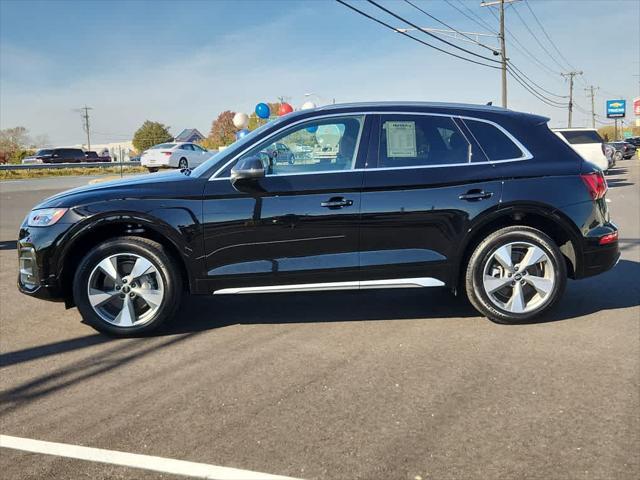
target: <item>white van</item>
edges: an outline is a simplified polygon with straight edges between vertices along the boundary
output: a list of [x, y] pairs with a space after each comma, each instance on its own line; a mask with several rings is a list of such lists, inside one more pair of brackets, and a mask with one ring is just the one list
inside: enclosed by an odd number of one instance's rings
[[567, 143], [579, 154], [586, 160], [595, 165], [606, 172], [610, 166], [606, 156], [605, 151], [604, 141], [596, 129], [584, 128], [562, 128], [560, 129], [553, 129], [554, 133]]

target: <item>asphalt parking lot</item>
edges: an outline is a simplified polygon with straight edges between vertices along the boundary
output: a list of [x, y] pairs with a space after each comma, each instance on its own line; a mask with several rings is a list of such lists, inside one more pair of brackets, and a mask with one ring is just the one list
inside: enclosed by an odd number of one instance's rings
[[[19, 295], [15, 287], [17, 261], [14, 249], [18, 226], [34, 202], [85, 180], [0, 182], [0, 390], [0, 434], [149, 455], [309, 479], [636, 479], [640, 477], [640, 193], [640, 160], [636, 157], [623, 162], [608, 178], [611, 216], [621, 229], [622, 259], [615, 269], [600, 276], [570, 283], [559, 307], [543, 321], [531, 325], [505, 326], [491, 323], [445, 291], [435, 289], [293, 294], [187, 299], [177, 321], [152, 338], [117, 340], [98, 334], [80, 322], [79, 312]], [[167, 474], [0, 448], [0, 470], [6, 479], [64, 478], [119, 479], [175, 478]]]

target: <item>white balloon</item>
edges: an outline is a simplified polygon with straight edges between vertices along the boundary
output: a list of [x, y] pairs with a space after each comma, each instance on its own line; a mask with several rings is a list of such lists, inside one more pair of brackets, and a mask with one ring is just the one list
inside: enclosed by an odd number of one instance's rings
[[301, 110], [304, 110], [316, 108], [316, 104], [314, 102], [310, 101], [307, 101], [303, 103], [301, 107]]
[[320, 146], [333, 148], [338, 146], [339, 143], [342, 136], [341, 132], [337, 125], [322, 125], [318, 127], [315, 133], [316, 140]]
[[249, 118], [247, 114], [240, 112], [236, 112], [233, 118], [233, 123], [236, 128], [240, 130], [240, 129], [244, 129], [248, 126], [249, 122]]

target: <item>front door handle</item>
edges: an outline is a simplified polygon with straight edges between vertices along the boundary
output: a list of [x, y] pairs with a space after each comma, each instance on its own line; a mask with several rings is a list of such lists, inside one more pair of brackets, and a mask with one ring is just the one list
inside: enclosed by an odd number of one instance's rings
[[332, 209], [336, 209], [346, 207], [353, 205], [353, 201], [342, 197], [335, 197], [321, 203], [321, 207]]
[[458, 199], [462, 200], [473, 201], [477, 201], [487, 199], [493, 197], [493, 192], [486, 192], [483, 190], [474, 189], [467, 192], [467, 193], [459, 195]]

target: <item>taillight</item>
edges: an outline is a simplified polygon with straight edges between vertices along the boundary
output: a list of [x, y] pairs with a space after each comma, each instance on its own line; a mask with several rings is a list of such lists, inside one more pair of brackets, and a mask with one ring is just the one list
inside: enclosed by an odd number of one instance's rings
[[587, 188], [593, 200], [597, 200], [603, 198], [607, 191], [608, 187], [606, 181], [602, 172], [593, 172], [586, 174], [582, 174], [581, 177]]
[[599, 245], [604, 245], [616, 242], [618, 239], [618, 231], [616, 231], [616, 232], [605, 235], [599, 239]]
[[163, 154], [167, 156], [171, 156], [172, 152], [168, 151], [163, 151], [165, 152], [160, 152]]

